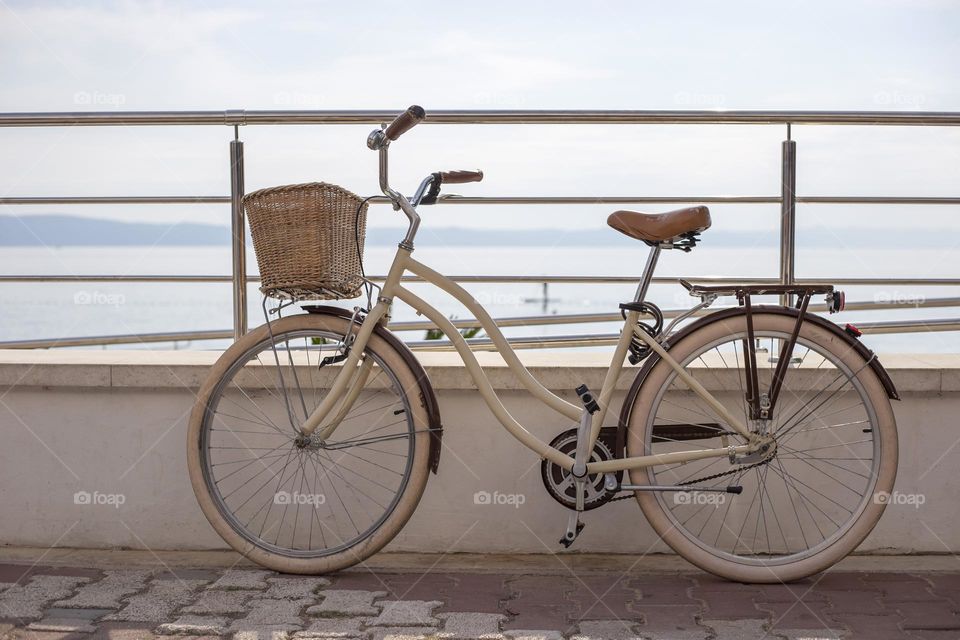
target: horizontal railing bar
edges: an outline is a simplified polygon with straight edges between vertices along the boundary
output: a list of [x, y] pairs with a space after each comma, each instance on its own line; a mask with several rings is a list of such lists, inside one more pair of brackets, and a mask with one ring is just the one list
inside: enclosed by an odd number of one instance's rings
[[[448, 194], [438, 198], [438, 204], [460, 204], [489, 205], [493, 204], [530, 205], [542, 204], [551, 205], [565, 204], [574, 205], [607, 204], [681, 204], [690, 203], [713, 204], [778, 204], [782, 199], [778, 196], [552, 196], [463, 196]], [[231, 202], [230, 196], [81, 196], [45, 197], [0, 197], [0, 204], [11, 205], [170, 204], [222, 204]], [[894, 204], [949, 205], [960, 204], [960, 197], [911, 197], [859, 196], [797, 196], [796, 202], [806, 204]], [[385, 196], [375, 196], [368, 200], [375, 204], [387, 204], [391, 201]]]
[[229, 330], [211, 330], [202, 331], [175, 332], [76, 337], [51, 339], [39, 339], [4, 341], [0, 341], [0, 349], [24, 349], [70, 347], [93, 346], [125, 344], [192, 341], [206, 340], [233, 339], [233, 332]]
[[[0, 283], [61, 283], [84, 282], [152, 283], [232, 283], [232, 276], [200, 275], [64, 275], [53, 275], [0, 275]], [[530, 276], [524, 275], [458, 275], [449, 277], [452, 281], [461, 283], [542, 284], [636, 284], [641, 276], [577, 276], [555, 275]], [[906, 285], [929, 286], [960, 286], [960, 278], [797, 278], [795, 283], [802, 284], [829, 283], [837, 285]], [[689, 276], [681, 278], [693, 283], [718, 284], [779, 284], [779, 278], [745, 278], [733, 277]], [[668, 284], [677, 283], [681, 277], [655, 276], [652, 281], [657, 284]], [[404, 276], [402, 282], [423, 283], [423, 279], [417, 276]], [[386, 280], [384, 275], [368, 276], [370, 280], [380, 282]], [[249, 282], [260, 282], [259, 275], [247, 275]]]
[[[505, 317], [494, 319], [498, 327], [539, 326], [593, 323], [622, 322], [623, 318], [619, 313], [593, 313], [591, 314], [571, 314]], [[882, 310], [905, 308], [947, 308], [960, 306], [960, 297], [921, 299], [915, 302], [899, 301], [846, 301], [844, 311], [859, 311]], [[428, 330], [438, 328], [431, 320], [421, 321], [393, 322], [388, 325], [389, 329], [396, 332]], [[480, 327], [479, 321], [472, 319], [450, 320], [457, 329], [464, 329]], [[666, 309], [661, 311], [665, 319], [671, 319], [687, 312], [687, 309]], [[828, 310], [826, 304], [812, 304], [808, 306], [810, 312], [822, 313]], [[703, 316], [726, 307], [718, 306], [702, 310], [692, 316]]]
[[[779, 203], [782, 199], [778, 196], [462, 196], [454, 194], [446, 194], [438, 197], [438, 204], [501, 204], [524, 205], [546, 204], [550, 205], [561, 204], [587, 205], [592, 204], [670, 204], [697, 203], [711, 204], [734, 203]], [[377, 196], [370, 199], [370, 203], [387, 204], [391, 201], [385, 196]]]
[[97, 204], [186, 204], [231, 203], [231, 196], [86, 196], [44, 197], [0, 197], [0, 204], [9, 205], [55, 205], [78, 204], [82, 205]]
[[[213, 330], [209, 331], [179, 332], [77, 337], [70, 338], [0, 341], [0, 349], [25, 349], [94, 346], [139, 343], [149, 343], [232, 339], [233, 333], [229, 330]], [[616, 344], [620, 334], [587, 334], [579, 335], [544, 336], [508, 338], [508, 342], [516, 349], [604, 346]], [[919, 321], [911, 320], [875, 322], [858, 322], [856, 327], [866, 334], [910, 333], [924, 331], [960, 331], [960, 318], [954, 319], [935, 319]], [[411, 341], [406, 343], [412, 349], [423, 351], [453, 351], [453, 345], [448, 340]], [[473, 351], [493, 351], [497, 349], [490, 338], [473, 338], [466, 340]]]
[[[617, 343], [620, 334], [596, 334], [507, 338], [508, 343], [515, 349], [553, 348], [597, 346], [609, 346]], [[911, 333], [926, 331], [932, 332], [953, 331], [960, 331], [960, 318], [919, 321], [893, 321], [866, 323], [857, 323], [857, 328], [866, 334]], [[419, 351], [454, 351], [453, 344], [446, 340], [406, 342], [411, 349]], [[497, 347], [490, 338], [473, 338], [465, 340], [473, 351], [496, 351]]]
[[[616, 344], [619, 338], [619, 334], [585, 334], [581, 335], [542, 336], [507, 338], [507, 342], [514, 348], [520, 349], [600, 346], [607, 346]], [[454, 351], [454, 346], [447, 340], [424, 340], [405, 342], [409, 348], [419, 351]], [[466, 340], [472, 351], [496, 351], [497, 347], [490, 338], [472, 338]]]
[[930, 205], [951, 205], [960, 204], [960, 197], [918, 197], [856, 196], [798, 196], [794, 199], [797, 203], [810, 204], [907, 204]]
[[[761, 124], [934, 125], [953, 126], [960, 125], [960, 113], [954, 112], [802, 111], [770, 111], [754, 110], [732, 111], [706, 110], [429, 110], [425, 123], [444, 124]], [[252, 110], [90, 112], [0, 113], [0, 127], [44, 126], [221, 125], [229, 126], [295, 124], [376, 124], [390, 122], [402, 107], [391, 110]]]
[[911, 320], [895, 321], [869, 322], [858, 322], [856, 325], [858, 329], [867, 334], [912, 333], [927, 331], [933, 332], [954, 331], [960, 331], [960, 318], [952, 319]]

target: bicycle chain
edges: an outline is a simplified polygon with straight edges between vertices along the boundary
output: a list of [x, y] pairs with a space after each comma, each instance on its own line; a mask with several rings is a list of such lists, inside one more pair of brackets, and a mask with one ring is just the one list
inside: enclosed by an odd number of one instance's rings
[[[686, 486], [715, 479], [744, 471], [763, 465], [768, 464], [771, 458], [767, 458], [758, 462], [745, 466], [740, 467], [715, 474], [678, 483], [676, 486]], [[634, 493], [626, 493], [626, 494], [609, 498], [606, 502], [613, 502], [628, 499], [634, 497]]]

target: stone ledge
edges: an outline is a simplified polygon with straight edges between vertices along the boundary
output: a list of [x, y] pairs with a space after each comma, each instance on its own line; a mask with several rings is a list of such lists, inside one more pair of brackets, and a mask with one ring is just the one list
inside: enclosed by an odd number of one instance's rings
[[[178, 389], [199, 387], [209, 368], [221, 354], [217, 351], [164, 351], [130, 350], [89, 351], [77, 350], [0, 350], [0, 387], [114, 388], [119, 389]], [[610, 352], [522, 351], [519, 356], [535, 377], [550, 390], [568, 390], [584, 383], [598, 388], [609, 365]], [[891, 354], [880, 358], [901, 393], [939, 393], [960, 391], [960, 354]], [[471, 390], [476, 387], [456, 353], [418, 353], [435, 389], [440, 390]], [[497, 353], [481, 352], [475, 354], [495, 389], [500, 390], [524, 389]], [[629, 387], [637, 368], [627, 365], [616, 387], [624, 391]], [[703, 381], [708, 388], [718, 386], [708, 377]]]

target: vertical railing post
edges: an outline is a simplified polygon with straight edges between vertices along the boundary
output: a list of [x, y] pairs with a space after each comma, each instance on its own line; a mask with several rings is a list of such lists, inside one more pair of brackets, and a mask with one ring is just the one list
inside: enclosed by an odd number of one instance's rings
[[[780, 283], [784, 285], [792, 285], [795, 281], [795, 246], [796, 224], [796, 143], [791, 138], [791, 125], [787, 123], [787, 139], [782, 144], [781, 187], [780, 255], [780, 270], [779, 275]], [[783, 295], [780, 300], [781, 304], [792, 305], [792, 296]]]
[[231, 210], [232, 256], [233, 314], [234, 340], [237, 340], [247, 332], [247, 308], [246, 295], [247, 291], [246, 264], [245, 221], [242, 203], [244, 188], [243, 142], [239, 140], [238, 126], [234, 125], [235, 138], [230, 142], [231, 184]]

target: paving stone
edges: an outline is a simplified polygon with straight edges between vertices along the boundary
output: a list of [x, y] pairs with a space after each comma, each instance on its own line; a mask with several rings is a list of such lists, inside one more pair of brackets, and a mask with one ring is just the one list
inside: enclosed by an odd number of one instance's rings
[[946, 600], [935, 600], [937, 601], [899, 603], [895, 603], [896, 610], [904, 619], [901, 627], [906, 630], [951, 630], [960, 631], [960, 616], [952, 610], [952, 605]]
[[159, 572], [154, 575], [155, 579], [201, 580], [213, 583], [220, 578], [222, 574], [222, 570], [206, 569], [197, 569], [177, 567], [172, 567]]
[[902, 618], [894, 612], [883, 615], [870, 615], [846, 614], [838, 615], [828, 611], [827, 616], [837, 627], [845, 629], [846, 633], [843, 637], [853, 639], [865, 638], [871, 640], [901, 640], [907, 636], [899, 627]]
[[560, 631], [546, 630], [511, 630], [504, 632], [504, 636], [510, 640], [563, 640], [563, 635]]
[[79, 638], [85, 638], [87, 636], [73, 632], [64, 632], [36, 631], [23, 628], [14, 628], [3, 640], [76, 640]]
[[572, 636], [571, 640], [638, 640], [642, 637], [637, 630], [637, 625], [631, 621], [623, 620], [606, 620], [602, 621], [580, 621], [579, 626], [579, 634]]
[[697, 617], [701, 611], [698, 605], [682, 605], [638, 605], [637, 610], [643, 617], [643, 624], [638, 627], [642, 636], [658, 638], [667, 637], [677, 640], [705, 639], [709, 634], [708, 630], [697, 623]]
[[424, 640], [428, 638], [432, 638], [436, 630], [429, 627], [398, 627], [394, 628], [384, 628], [372, 630], [372, 636], [371, 640]]
[[564, 605], [539, 605], [535, 604], [519, 605], [511, 604], [507, 611], [514, 615], [502, 625], [505, 632], [510, 631], [530, 629], [546, 629], [551, 627], [555, 630], [569, 633], [573, 631], [574, 625], [568, 618], [569, 611]]
[[267, 627], [248, 628], [237, 632], [233, 634], [233, 640], [287, 640], [290, 638], [289, 629], [279, 629], [267, 626]]
[[499, 614], [468, 612], [437, 613], [437, 617], [443, 621], [443, 630], [436, 634], [437, 638], [448, 640], [496, 640], [504, 637], [499, 630], [501, 621], [506, 620], [506, 616]]
[[381, 576], [369, 570], [352, 569], [331, 576], [332, 585], [335, 589], [344, 590], [361, 590], [374, 591], [386, 589], [386, 584]]
[[273, 572], [260, 570], [240, 570], [232, 569], [227, 571], [215, 582], [209, 587], [212, 589], [251, 589], [264, 590], [268, 588], [267, 577], [275, 575]]
[[889, 600], [903, 603], [910, 602], [923, 602], [931, 599], [930, 583], [921, 577], [902, 573], [873, 573], [865, 572], [860, 574], [860, 579], [867, 589], [882, 591], [881, 601]]
[[238, 614], [247, 612], [246, 601], [254, 597], [259, 597], [264, 593], [256, 590], [214, 590], [208, 589], [200, 593], [199, 597], [191, 604], [182, 609], [183, 613], [202, 614]]
[[813, 582], [808, 579], [788, 584], [771, 584], [757, 585], [759, 592], [754, 599], [757, 604], [766, 603], [793, 603], [799, 601], [826, 601], [826, 596], [817, 590]]
[[71, 598], [56, 602], [55, 606], [65, 608], [101, 608], [116, 609], [121, 607], [121, 599], [142, 590], [146, 587], [146, 582], [153, 573], [148, 570], [117, 570], [115, 571], [106, 571], [103, 579], [85, 585]]
[[377, 577], [382, 579], [383, 585], [370, 590], [386, 590], [390, 598], [394, 600], [421, 600], [426, 601], [438, 599], [437, 594], [452, 591], [456, 586], [456, 579], [449, 574], [429, 573], [422, 574], [408, 573], [406, 574], [381, 574]]
[[437, 601], [405, 600], [386, 600], [379, 603], [383, 607], [377, 617], [368, 619], [366, 623], [371, 626], [389, 626], [394, 627], [409, 626], [436, 627], [440, 621], [432, 615], [433, 610], [440, 606], [443, 602]]
[[247, 602], [248, 614], [244, 617], [233, 621], [230, 627], [231, 631], [240, 631], [270, 627], [280, 630], [291, 631], [301, 630], [303, 625], [300, 615], [302, 609], [314, 601], [310, 599], [291, 600], [285, 599], [268, 599], [258, 598]]
[[164, 635], [213, 635], [218, 636], [224, 633], [229, 622], [226, 618], [210, 616], [185, 615], [180, 617], [176, 621], [169, 623], [164, 623], [158, 627], [157, 632]]
[[553, 576], [546, 579], [542, 576], [523, 576], [507, 581], [507, 587], [510, 591], [510, 598], [503, 603], [503, 609], [512, 616], [502, 627], [506, 630], [560, 630], [566, 632], [573, 632], [571, 620], [578, 619], [579, 613], [577, 602], [566, 597], [575, 588], [569, 579]]
[[64, 633], [90, 633], [96, 630], [95, 626], [91, 624], [90, 620], [79, 618], [68, 618], [46, 617], [38, 622], [30, 623], [26, 628], [35, 631], [59, 632]]
[[679, 575], [668, 575], [664, 576], [635, 578], [626, 581], [628, 587], [639, 592], [640, 604], [661, 605], [689, 605], [698, 604], [690, 595], [690, 590], [697, 585], [691, 577]]
[[24, 584], [37, 575], [77, 577], [85, 577], [93, 581], [102, 577], [102, 572], [98, 569], [73, 567], [36, 565], [0, 563], [0, 583], [9, 583]]
[[321, 618], [312, 622], [305, 630], [294, 633], [293, 638], [320, 639], [351, 638], [365, 638], [367, 634], [361, 630], [362, 618]]
[[823, 591], [831, 605], [831, 611], [835, 613], [880, 614], [886, 613], [890, 610], [890, 606], [880, 602], [879, 597], [880, 593], [873, 591]]
[[955, 631], [933, 630], [912, 630], [907, 637], [916, 640], [957, 640], [958, 636]]
[[579, 620], [619, 620], [640, 621], [640, 616], [632, 608], [633, 604], [641, 599], [640, 592], [628, 586], [628, 580], [615, 576], [586, 576], [573, 581], [572, 590], [566, 594], [566, 599], [575, 605], [572, 609], [576, 611], [575, 618]]
[[815, 590], [846, 591], [865, 591], [872, 590], [879, 591], [882, 589], [878, 586], [872, 586], [860, 580], [861, 573], [851, 572], [832, 571], [821, 575], [816, 578]]
[[445, 605], [438, 610], [445, 612], [453, 612], [468, 611], [480, 613], [501, 613], [501, 603], [509, 597], [509, 593], [506, 589], [503, 576], [488, 574], [464, 574], [455, 576], [455, 585], [449, 590], [441, 591], [435, 596], [445, 601]]
[[828, 603], [811, 601], [795, 602], [789, 603], [785, 602], [769, 603], [758, 603], [756, 607], [771, 614], [770, 628], [780, 633], [779, 629], [821, 629], [825, 635], [836, 634], [838, 630], [827, 614], [830, 610]]
[[705, 610], [702, 616], [716, 620], [731, 620], [765, 618], [767, 614], [757, 609], [751, 597], [757, 591], [737, 591], [732, 589], [724, 591], [720, 590], [702, 591], [694, 590], [693, 594], [695, 598], [701, 601]]
[[262, 597], [274, 599], [298, 599], [310, 597], [321, 587], [331, 585], [330, 580], [320, 577], [297, 577], [293, 578], [268, 578], [267, 580], [269, 587]]
[[[98, 623], [96, 632], [85, 637], [83, 640], [154, 640], [161, 637], [154, 634], [154, 630], [155, 624], [138, 622], [102, 622]], [[165, 638], [162, 640], [169, 640]]]
[[22, 621], [31, 621], [40, 619], [47, 604], [53, 601], [69, 597], [78, 586], [87, 583], [90, 579], [85, 577], [42, 575], [35, 575], [25, 584], [17, 584], [8, 588], [0, 594], [0, 617], [15, 619]]
[[771, 640], [777, 636], [771, 634], [765, 629], [764, 620], [758, 619], [729, 620], [713, 619], [706, 619], [702, 621], [702, 625], [713, 630], [715, 640], [756, 640], [762, 638]]
[[780, 636], [789, 640], [841, 640], [843, 636], [841, 632], [836, 630], [812, 629], [781, 629], [777, 628], [775, 632], [777, 636]]
[[156, 580], [152, 580], [145, 592], [133, 596], [129, 598], [126, 605], [118, 612], [105, 617], [103, 620], [141, 622], [155, 622], [160, 623], [170, 619], [174, 611], [192, 601], [195, 591], [204, 585], [205, 581]]
[[337, 616], [377, 616], [380, 612], [380, 607], [373, 604], [374, 599], [386, 597], [386, 591], [340, 590], [323, 590], [319, 595], [323, 596], [323, 601], [308, 608], [305, 612], [309, 615], [330, 617]]
[[51, 607], [45, 610], [45, 617], [52, 618], [73, 618], [89, 620], [96, 620], [113, 612], [113, 609], [75, 609]]

